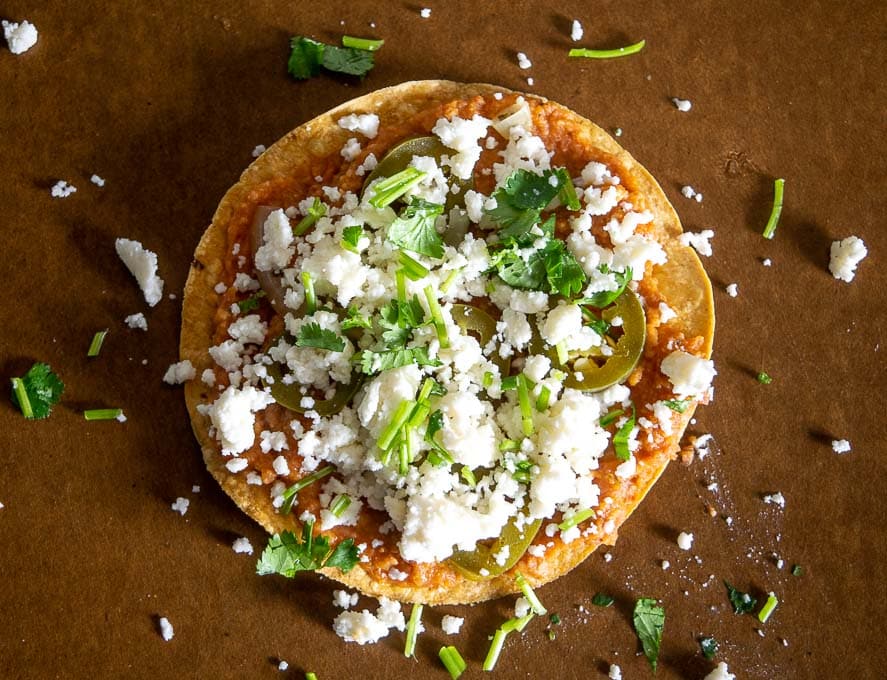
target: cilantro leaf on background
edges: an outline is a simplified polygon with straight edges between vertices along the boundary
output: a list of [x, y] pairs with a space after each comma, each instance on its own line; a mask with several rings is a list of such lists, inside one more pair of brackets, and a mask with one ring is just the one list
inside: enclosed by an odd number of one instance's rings
[[730, 601], [734, 609], [734, 613], [738, 614], [745, 613], [753, 613], [757, 604], [757, 600], [747, 593], [740, 591], [735, 588], [728, 582], [724, 580], [724, 584], [727, 589]]
[[633, 277], [633, 272], [631, 267], [626, 267], [625, 271], [621, 272], [614, 272], [617, 284], [617, 288], [609, 291], [601, 291], [583, 300], [582, 303], [590, 305], [594, 307], [601, 308], [607, 307], [615, 301], [622, 293]]
[[350, 226], [343, 229], [342, 247], [354, 253], [358, 253], [358, 245], [361, 238], [364, 234], [363, 228], [359, 225], [354, 226]]
[[24, 376], [12, 379], [12, 401], [22, 412], [27, 419], [44, 419], [50, 415], [52, 408], [59, 400], [64, 390], [64, 384], [46, 363], [38, 362], [33, 364]]
[[664, 608], [658, 606], [656, 600], [651, 598], [641, 598], [636, 603], [633, 614], [633, 622], [635, 630], [642, 645], [644, 653], [650, 663], [652, 670], [656, 671], [664, 626], [665, 616]]
[[363, 77], [374, 67], [374, 59], [372, 51], [347, 47], [340, 47], [319, 42], [303, 36], [296, 36], [291, 39], [291, 51], [288, 63], [288, 73], [297, 80], [304, 80], [319, 74], [322, 68], [332, 72]]
[[443, 213], [443, 205], [432, 203], [413, 196], [410, 203], [390, 225], [387, 232], [387, 240], [407, 250], [428, 256], [437, 259], [441, 259], [444, 253], [443, 240], [436, 230], [435, 225], [436, 218]]
[[540, 175], [520, 168], [508, 176], [503, 186], [496, 190], [492, 196], [496, 201], [496, 207], [484, 212], [501, 227], [499, 234], [502, 239], [518, 238], [528, 233], [533, 226], [539, 221], [541, 212], [561, 190], [565, 177], [569, 178], [568, 174], [553, 170], [546, 170]]
[[602, 592], [598, 592], [593, 596], [592, 600], [592, 604], [602, 607], [607, 607], [611, 606], [615, 602], [614, 598]]
[[689, 405], [690, 399], [682, 400], [670, 399], [672, 400], [665, 400], [664, 403], [668, 408], [678, 413], [684, 413]]
[[285, 531], [270, 538], [257, 563], [256, 572], [260, 575], [278, 574], [290, 578], [294, 577], [297, 572], [315, 570], [325, 566], [339, 567], [343, 572], [349, 571], [357, 562], [357, 551], [352, 539], [347, 539], [338, 544], [334, 550], [330, 551], [329, 540], [324, 535], [313, 536], [314, 522], [307, 522], [303, 525], [301, 541], [292, 531]]
[[341, 338], [333, 331], [321, 328], [317, 323], [311, 322], [302, 326], [299, 331], [295, 344], [299, 347], [310, 347], [328, 350], [338, 352], [342, 352], [345, 348], [345, 341]]
[[404, 302], [394, 299], [385, 304], [379, 311], [379, 324], [383, 328], [382, 339], [386, 349], [402, 348], [410, 338], [413, 330], [424, 323], [425, 314], [417, 296], [414, 295], [412, 299]]
[[586, 274], [579, 263], [566, 247], [565, 243], [559, 239], [553, 237], [541, 252], [545, 268], [550, 293], [559, 293], [565, 297], [569, 298], [574, 296], [580, 292], [586, 281]]
[[368, 376], [387, 370], [415, 363], [420, 366], [441, 366], [441, 361], [429, 357], [426, 347], [394, 349], [383, 351], [373, 351], [365, 350], [356, 355], [360, 365], [360, 371]]
[[345, 319], [342, 320], [341, 327], [344, 330], [348, 330], [354, 328], [364, 328], [368, 329], [372, 327], [372, 323], [369, 317], [361, 315], [358, 308], [354, 306], [349, 306]]
[[266, 296], [265, 291], [261, 290], [253, 295], [243, 300], [236, 302], [239, 308], [241, 313], [253, 311], [259, 308], [259, 304], [260, 299]]
[[701, 650], [706, 659], [711, 660], [714, 658], [717, 653], [719, 645], [716, 639], [712, 637], [709, 637], [700, 639], [700, 644]]

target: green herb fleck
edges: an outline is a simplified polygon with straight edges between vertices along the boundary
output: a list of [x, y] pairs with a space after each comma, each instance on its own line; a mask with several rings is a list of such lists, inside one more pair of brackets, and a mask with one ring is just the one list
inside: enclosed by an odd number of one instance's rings
[[299, 330], [295, 344], [299, 347], [310, 347], [328, 350], [336, 352], [342, 352], [345, 348], [345, 341], [333, 331], [321, 328], [319, 324], [311, 322], [303, 325]]
[[772, 377], [767, 373], [762, 371], [758, 373], [757, 377], [757, 381], [761, 384], [768, 385], [772, 383]]
[[791, 570], [791, 574], [796, 577], [803, 576], [804, 570], [802, 566], [798, 564], [794, 564]]
[[84, 419], [88, 421], [101, 420], [111, 420], [118, 419], [123, 414], [123, 410], [119, 408], [112, 408], [108, 409], [99, 409], [85, 410], [83, 413]]
[[613, 437], [613, 444], [617, 458], [622, 461], [628, 461], [631, 456], [628, 443], [632, 431], [635, 426], [636, 418], [636, 413], [634, 405], [632, 404], [632, 411], [631, 415], [621, 427], [617, 431]]
[[97, 357], [101, 349], [104, 339], [108, 332], [108, 328], [104, 330], [96, 332], [88, 349], [87, 357]]
[[636, 603], [633, 614], [633, 622], [635, 630], [642, 645], [644, 653], [648, 660], [653, 671], [656, 672], [665, 618], [665, 613], [663, 608], [657, 605], [657, 600], [649, 598], [641, 598]]
[[332, 72], [363, 77], [374, 67], [374, 60], [372, 50], [349, 47], [340, 47], [323, 43], [301, 36], [291, 38], [291, 51], [288, 63], [288, 72], [294, 79], [303, 80], [317, 75], [322, 68]]
[[665, 400], [664, 403], [668, 408], [675, 412], [683, 414], [687, 409], [689, 405], [691, 400], [673, 400]]
[[265, 291], [261, 290], [253, 295], [243, 300], [236, 302], [241, 313], [246, 313], [258, 309], [260, 304], [260, 300], [266, 296]]
[[611, 606], [615, 602], [614, 598], [602, 592], [597, 592], [593, 597], [591, 601], [593, 605], [603, 607], [607, 607]]
[[384, 40], [366, 39], [346, 35], [342, 37], [342, 43], [343, 47], [355, 48], [357, 49], [371, 51], [376, 51], [382, 47], [384, 43]]
[[761, 623], [766, 623], [779, 603], [774, 593], [770, 592], [765, 603], [757, 615], [758, 619]]
[[747, 593], [737, 590], [728, 581], [723, 581], [727, 589], [730, 601], [734, 609], [734, 613], [738, 614], [745, 613], [752, 613], [756, 606], [757, 600]]
[[783, 197], [785, 180], [781, 178], [775, 180], [774, 185], [774, 198], [770, 216], [763, 232], [763, 236], [768, 239], [773, 239], [781, 213], [783, 204]]
[[400, 216], [395, 219], [388, 228], [387, 239], [391, 242], [405, 249], [437, 259], [442, 258], [444, 253], [443, 240], [435, 228], [436, 217], [443, 213], [443, 205], [428, 202], [420, 198], [413, 197], [409, 205], [405, 207]]
[[48, 364], [38, 362], [33, 365], [24, 376], [12, 379], [12, 401], [22, 412], [27, 419], [43, 419], [49, 416], [52, 408], [59, 400], [64, 390], [64, 384], [51, 369]]
[[595, 59], [607, 59], [628, 56], [639, 52], [645, 47], [645, 39], [638, 42], [624, 47], [612, 49], [602, 50], [579, 48], [574, 48], [569, 51], [568, 56]]
[[706, 659], [711, 660], [714, 658], [718, 651], [718, 642], [712, 637], [708, 637], [700, 639], [700, 644], [701, 650]]
[[359, 368], [362, 373], [369, 375], [411, 364], [415, 364], [419, 366], [438, 366], [442, 365], [440, 361], [434, 358], [430, 358], [426, 347], [416, 347], [378, 351], [365, 350], [354, 356], [359, 363]]
[[341, 325], [342, 330], [347, 330], [355, 328], [363, 328], [368, 329], [372, 327], [372, 323], [368, 316], [362, 315], [357, 307], [353, 306], [349, 306], [345, 319], [342, 320]]
[[358, 245], [360, 240], [364, 235], [363, 229], [360, 225], [356, 225], [343, 228], [343, 234], [341, 243], [341, 247], [356, 254], [359, 253]]
[[451, 676], [452, 680], [458, 680], [467, 667], [467, 665], [462, 656], [454, 646], [445, 646], [440, 649], [439, 654], [439, 658]]

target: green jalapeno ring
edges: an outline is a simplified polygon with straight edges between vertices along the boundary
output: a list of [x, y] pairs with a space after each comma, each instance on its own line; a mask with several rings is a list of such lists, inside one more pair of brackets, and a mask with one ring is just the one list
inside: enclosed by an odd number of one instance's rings
[[[489, 545], [480, 541], [472, 551], [455, 551], [447, 561], [468, 579], [481, 581], [490, 579], [511, 569], [524, 555], [541, 527], [542, 519], [526, 523], [521, 530], [517, 530], [515, 518], [511, 518], [505, 525], [499, 537]], [[500, 553], [505, 546], [509, 546], [509, 553], [503, 564], [497, 563], [495, 556]], [[482, 569], [487, 573], [481, 574]]]

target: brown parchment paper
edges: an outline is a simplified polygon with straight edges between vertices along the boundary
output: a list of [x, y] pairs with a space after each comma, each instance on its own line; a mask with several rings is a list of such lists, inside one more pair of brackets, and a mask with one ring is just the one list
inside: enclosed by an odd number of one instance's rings
[[[221, 197], [251, 159], [252, 150], [352, 96], [411, 79], [443, 78], [529, 90], [563, 103], [607, 129], [660, 181], [689, 231], [714, 228], [714, 255], [704, 261], [714, 284], [718, 318], [716, 398], [687, 433], [714, 433], [713, 454], [688, 466], [672, 465], [623, 529], [618, 543], [538, 594], [561, 619], [552, 642], [541, 619], [509, 638], [494, 677], [604, 678], [614, 662], [628, 679], [651, 676], [630, 623], [632, 605], [639, 596], [661, 598], [667, 617], [657, 678], [703, 678], [715, 665], [699, 654], [698, 637], [713, 635], [720, 643], [719, 656], [739, 678], [879, 678], [887, 661], [878, 626], [887, 592], [887, 539], [882, 518], [887, 447], [883, 424], [887, 287], [884, 218], [884, 7], [879, 3], [707, 3], [581, 2], [275, 3], [30, 3], [14, 0], [0, 5], [1, 18], [33, 21], [41, 34], [37, 46], [19, 57], [0, 47], [0, 255], [6, 291], [0, 299], [0, 366], [6, 381], [37, 360], [48, 361], [68, 385], [50, 420], [26, 422], [4, 397], [0, 405], [0, 678], [303, 677], [448, 677], [436, 657], [441, 644], [456, 644], [477, 678], [491, 633], [512, 609], [511, 597], [473, 607], [426, 608], [415, 660], [404, 658], [401, 632], [367, 648], [344, 643], [331, 631], [333, 583], [309, 575], [294, 581], [254, 576], [254, 557], [233, 553], [231, 541], [245, 535], [259, 551], [264, 533], [230, 502], [204, 469], [180, 392], [160, 380], [177, 353], [180, 300], [193, 249]], [[286, 76], [287, 39], [296, 33], [335, 43], [343, 33], [386, 39], [375, 68], [363, 82], [326, 77], [296, 84]], [[166, 286], [162, 302], [150, 310], [113, 249], [117, 237], [135, 238], [157, 253]], [[869, 253], [852, 285], [835, 280], [827, 271], [829, 243], [854, 233], [865, 239]], [[612, 61], [568, 60], [570, 21], [575, 18], [586, 28], [580, 46], [604, 48], [647, 39], [641, 54]], [[767, 624], [731, 613], [723, 579], [763, 600], [771, 590], [781, 603]], [[775, 240], [762, 240], [775, 177], [786, 177], [785, 208]], [[122, 406], [127, 423], [83, 421], [84, 408]], [[443, 613], [466, 617], [461, 634], [446, 637], [439, 626]], [[99, 358], [85, 358], [93, 332], [110, 329]], [[67, 199], [52, 199], [49, 188], [62, 178], [79, 189]], [[141, 310], [148, 317], [148, 332], [126, 328], [122, 318]], [[589, 603], [598, 590], [615, 596], [615, 606], [602, 611]], [[172, 622], [176, 636], [167, 644], [157, 632], [161, 615]], [[680, 551], [674, 540], [681, 530], [695, 534], [692, 551]], [[849, 438], [853, 452], [838, 457], [829, 442]], [[786, 497], [784, 510], [761, 500], [777, 490]], [[191, 501], [184, 517], [169, 508], [180, 495]], [[704, 193], [701, 204], [681, 196], [684, 184]], [[691, 99], [690, 112], [677, 111], [671, 97]], [[516, 52], [525, 52], [534, 65], [520, 70]], [[754, 378], [763, 369], [774, 378], [766, 387]], [[107, 180], [101, 189], [88, 181], [94, 172]], [[738, 298], [723, 290], [737, 282]]]

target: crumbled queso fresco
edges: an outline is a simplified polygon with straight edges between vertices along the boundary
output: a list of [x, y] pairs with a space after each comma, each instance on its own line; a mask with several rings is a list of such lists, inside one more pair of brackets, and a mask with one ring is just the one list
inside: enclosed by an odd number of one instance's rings
[[[247, 300], [269, 278], [281, 287], [282, 330], [271, 331], [267, 315], [232, 304], [226, 337], [208, 350], [216, 368], [201, 377], [211, 396], [197, 409], [207, 417], [229, 471], [265, 489], [277, 509], [289, 484], [330, 465], [336, 472], [315, 483], [311, 508], [293, 507], [293, 514], [312, 511], [321, 531], [356, 525], [368, 508], [388, 516], [380, 531], [401, 559], [383, 571], [383, 579], [409, 582], [413, 563], [440, 563], [458, 549], [471, 550], [479, 540], [498, 536], [509, 521], [521, 526], [536, 519], [567, 518], [599, 506], [601, 491], [591, 474], [613, 447], [614, 430], [625, 428], [627, 451], [616, 475], [628, 481], [637, 473], [636, 452], [656, 435], [670, 434], [679, 417], [664, 400], [708, 397], [714, 366], [676, 340], [663, 349], [660, 383], [652, 403], [633, 403], [630, 387], [618, 382], [598, 391], [582, 390], [583, 371], [559, 368], [553, 347], [569, 356], [614, 354], [607, 332], [590, 326], [575, 298], [621, 290], [636, 291], [649, 267], [666, 262], [665, 249], [648, 234], [654, 214], [630, 203], [617, 169], [592, 160], [562, 180], [543, 139], [535, 135], [528, 104], [519, 98], [507, 116], [494, 120], [478, 115], [437, 119], [431, 134], [447, 151], [443, 156], [414, 155], [407, 163], [419, 180], [403, 193], [404, 204], [375, 207], [376, 181], [361, 195], [326, 185], [295, 205], [274, 206], [256, 223], [260, 235], [254, 255], [238, 268], [237, 281], [215, 287], [227, 299]], [[520, 173], [565, 191], [563, 181], [574, 187], [579, 205], [564, 218], [565, 238], [559, 241], [536, 220], [513, 251], [517, 268], [547, 248], [558, 250], [581, 284], [571, 301], [540, 284], [519, 288], [495, 274], [499, 236], [494, 217], [508, 179]], [[404, 625], [398, 606], [383, 599], [378, 613], [343, 611], [334, 626], [343, 638], [364, 644]], [[365, 146], [385, 123], [369, 113], [348, 115], [337, 122], [350, 135], [337, 162], [366, 165]], [[399, 237], [407, 205], [434, 207], [422, 245], [411, 239], [423, 224], [414, 218]], [[494, 189], [485, 193], [459, 184], [473, 177], [482, 152], [496, 157], [485, 173]], [[559, 530], [552, 525], [564, 543], [600, 530], [593, 523]], [[291, 410], [276, 409], [273, 419], [264, 414], [277, 400], [272, 392], [291, 394]], [[353, 398], [331, 410], [336, 393], [357, 382]], [[674, 315], [664, 300], [647, 311], [665, 318], [662, 329]], [[471, 328], [472, 319], [490, 319], [489, 338]], [[313, 226], [297, 236], [296, 225], [313, 213]], [[622, 412], [606, 428], [599, 420], [614, 409]], [[507, 369], [528, 391], [504, 383]], [[622, 332], [623, 318], [613, 317], [611, 332]], [[185, 377], [182, 368], [171, 368], [173, 378]], [[503, 565], [510, 555], [502, 551], [495, 558]], [[544, 554], [545, 546], [534, 546], [531, 555]], [[641, 421], [628, 420], [633, 407]]]

